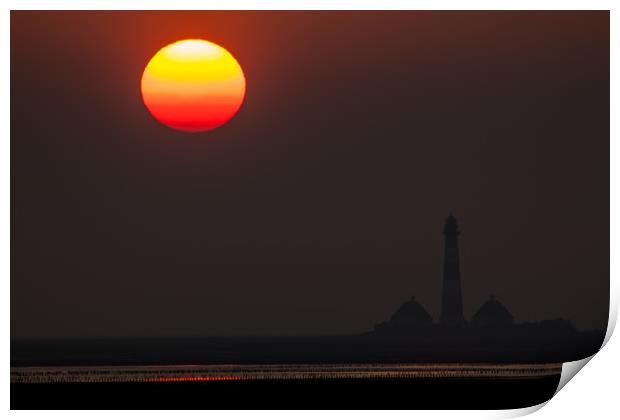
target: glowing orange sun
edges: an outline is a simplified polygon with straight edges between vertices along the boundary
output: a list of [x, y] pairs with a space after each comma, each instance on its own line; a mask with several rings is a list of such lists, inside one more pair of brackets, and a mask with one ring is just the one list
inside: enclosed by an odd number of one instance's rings
[[176, 42], [161, 49], [154, 55], [145, 68], [141, 82], [141, 91], [144, 104], [153, 116], [163, 124], [174, 129], [191, 132], [208, 131], [223, 125], [235, 115], [243, 103], [246, 85], [244, 74], [238, 62], [227, 50], [216, 44], [204, 40], [190, 39]]

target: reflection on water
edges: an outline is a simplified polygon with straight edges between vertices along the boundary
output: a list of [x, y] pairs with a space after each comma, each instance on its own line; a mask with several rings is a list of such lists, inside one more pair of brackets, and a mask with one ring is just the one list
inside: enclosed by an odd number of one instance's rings
[[126, 366], [30, 367], [11, 367], [11, 383], [53, 383], [76, 382], [153, 382], [251, 380], [305, 380], [328, 379], [392, 379], [437, 378], [531, 378], [560, 375], [562, 364], [314, 364], [265, 364], [225, 365], [214, 365]]

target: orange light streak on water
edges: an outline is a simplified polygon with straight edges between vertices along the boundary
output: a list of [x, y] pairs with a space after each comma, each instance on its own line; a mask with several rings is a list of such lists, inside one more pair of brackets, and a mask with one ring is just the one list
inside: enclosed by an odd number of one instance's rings
[[169, 377], [153, 378], [145, 379], [144, 382], [185, 382], [208, 381], [224, 381], [239, 380], [242, 378], [231, 376], [223, 376], [221, 377]]

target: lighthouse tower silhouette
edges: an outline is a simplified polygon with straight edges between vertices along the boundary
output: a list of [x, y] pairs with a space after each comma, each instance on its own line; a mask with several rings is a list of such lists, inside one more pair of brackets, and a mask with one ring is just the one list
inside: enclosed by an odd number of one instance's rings
[[445, 237], [445, 247], [443, 277], [442, 309], [440, 323], [447, 326], [458, 326], [464, 324], [462, 296], [460, 277], [459, 258], [458, 241], [459, 231], [456, 219], [451, 213], [445, 223], [443, 232]]

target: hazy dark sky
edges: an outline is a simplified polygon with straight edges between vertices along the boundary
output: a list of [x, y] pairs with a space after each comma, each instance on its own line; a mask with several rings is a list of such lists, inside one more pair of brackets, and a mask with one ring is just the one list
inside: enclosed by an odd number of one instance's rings
[[[609, 272], [609, 16], [608, 12], [387, 12], [381, 13], [233, 12], [13, 12], [11, 16], [11, 336], [66, 336], [285, 334], [357, 332], [373, 328], [412, 294], [438, 320], [441, 288], [443, 221], [451, 210], [461, 225], [461, 263], [465, 314], [468, 319], [490, 293], [503, 301], [519, 321], [566, 317], [582, 328], [604, 327], [607, 319]], [[241, 63], [247, 79], [247, 99], [237, 116], [218, 130], [200, 134], [176, 132], [156, 122], [142, 104], [138, 85], [145, 65], [158, 48], [184, 38], [204, 38], [226, 47]]]

